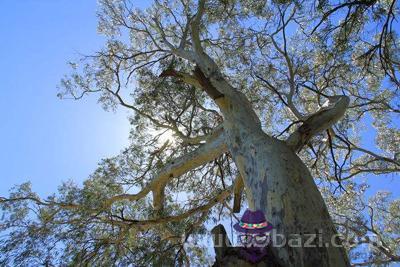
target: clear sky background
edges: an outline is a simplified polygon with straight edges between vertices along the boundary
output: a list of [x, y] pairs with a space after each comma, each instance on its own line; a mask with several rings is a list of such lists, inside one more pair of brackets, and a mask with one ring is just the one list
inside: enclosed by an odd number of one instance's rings
[[100, 159], [118, 154], [121, 149], [128, 144], [129, 124], [126, 111], [121, 109], [115, 113], [105, 112], [97, 102], [96, 97], [88, 97], [80, 101], [60, 100], [56, 97], [58, 84], [63, 75], [68, 73], [67, 61], [79, 57], [78, 53], [89, 54], [94, 52], [105, 40], [96, 33], [96, 8], [97, 4], [95, 0], [0, 0], [0, 7], [0, 134], [0, 195], [5, 195], [10, 187], [28, 180], [32, 181], [33, 189], [43, 196], [56, 191], [62, 180], [72, 179], [78, 183], [82, 182], [95, 168]]
[[[68, 73], [67, 61], [79, 57], [78, 53], [91, 54], [105, 41], [96, 31], [97, 22], [96, 15], [97, 4], [95, 0], [0, 0], [0, 7], [0, 136], [0, 195], [5, 196], [11, 186], [30, 180], [35, 191], [44, 196], [55, 191], [62, 180], [72, 179], [80, 184], [94, 170], [101, 159], [115, 155], [128, 144], [129, 124], [127, 119], [128, 113], [120, 108], [116, 113], [106, 112], [96, 102], [96, 97], [87, 97], [80, 101], [60, 100], [56, 97], [58, 84], [63, 75]], [[400, 194], [400, 178], [394, 175], [386, 176], [370, 177], [369, 181], [372, 186], [370, 193], [380, 190], [391, 190], [397, 198]], [[373, 141], [374, 131], [372, 127], [366, 127], [365, 144], [370, 147]], [[141, 6], [149, 1], [135, 1]]]

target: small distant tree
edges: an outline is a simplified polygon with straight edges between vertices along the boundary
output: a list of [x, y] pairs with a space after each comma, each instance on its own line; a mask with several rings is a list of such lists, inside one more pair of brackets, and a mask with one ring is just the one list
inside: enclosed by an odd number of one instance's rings
[[[0, 199], [3, 215], [1, 224], [0, 261], [2, 265], [80, 265], [87, 266], [209, 265], [207, 244], [199, 241], [196, 246], [184, 245], [195, 236], [206, 233], [206, 226], [228, 218], [243, 206], [263, 211], [278, 233], [287, 236], [323, 232], [323, 238], [328, 241], [339, 232], [344, 246], [291, 247], [272, 247], [272, 257], [282, 266], [350, 266], [350, 259], [354, 265], [380, 265], [400, 261], [399, 244], [400, 215], [399, 201], [382, 192], [368, 200], [362, 195], [367, 185], [357, 183], [354, 178], [369, 175], [386, 175], [400, 171], [399, 151], [400, 135], [397, 126], [399, 110], [399, 39], [396, 31], [399, 8], [396, 0], [336, 1], [318, 1], [202, 0], [198, 2], [183, 0], [154, 1], [147, 9], [137, 9], [130, 0], [100, 0], [98, 31], [109, 39], [100, 51], [71, 64], [72, 74], [62, 80], [59, 97], [80, 99], [89, 94], [97, 94], [105, 109], [125, 108], [132, 111], [130, 145], [119, 155], [102, 161], [97, 169], [80, 187], [71, 182], [62, 183], [58, 193], [43, 199], [32, 191], [29, 182], [14, 188], [9, 197]], [[362, 142], [367, 124], [372, 124], [376, 130], [374, 145]]]

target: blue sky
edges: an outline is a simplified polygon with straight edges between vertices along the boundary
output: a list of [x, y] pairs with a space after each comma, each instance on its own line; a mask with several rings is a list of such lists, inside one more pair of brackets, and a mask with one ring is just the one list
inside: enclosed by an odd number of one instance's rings
[[67, 61], [78, 57], [78, 53], [92, 53], [100, 46], [103, 40], [96, 32], [96, 1], [46, 0], [1, 0], [0, 7], [2, 14], [0, 18], [0, 89], [0, 170], [0, 195], [5, 195], [10, 187], [28, 180], [32, 181], [33, 189], [43, 196], [55, 191], [62, 180], [72, 179], [79, 183], [87, 177], [95, 168], [100, 159], [115, 155], [128, 143], [129, 125], [126, 111], [106, 112], [96, 103], [96, 97], [90, 97], [80, 101], [60, 100], [56, 97], [58, 84], [63, 75], [68, 72]]
[[[2, 12], [0, 19], [0, 74], [0, 166], [1, 170], [0, 179], [0, 195], [6, 195], [9, 187], [30, 180], [35, 191], [44, 196], [55, 191], [62, 180], [71, 179], [80, 184], [95, 168], [100, 159], [115, 155], [128, 144], [129, 124], [127, 118], [127, 111], [120, 109], [115, 113], [104, 111], [96, 102], [96, 97], [87, 97], [80, 101], [60, 100], [56, 97], [58, 84], [63, 75], [68, 73], [67, 61], [78, 57], [78, 53], [89, 54], [95, 51], [105, 40], [96, 33], [97, 20], [96, 13], [96, 0], [75, 1], [67, 0], [1, 0], [0, 5]], [[398, 198], [400, 191], [400, 179], [392, 175], [387, 177], [370, 177], [371, 188], [370, 193], [380, 190], [392, 189]], [[371, 145], [373, 138], [373, 127], [367, 127], [366, 145]], [[141, 6], [148, 1], [136, 1]]]

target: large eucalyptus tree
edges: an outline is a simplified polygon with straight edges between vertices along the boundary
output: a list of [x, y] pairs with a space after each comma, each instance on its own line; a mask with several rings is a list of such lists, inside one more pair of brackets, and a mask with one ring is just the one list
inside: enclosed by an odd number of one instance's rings
[[[108, 38], [102, 51], [70, 64], [74, 72], [62, 80], [60, 97], [80, 99], [89, 94], [98, 94], [100, 103], [107, 109], [121, 107], [131, 110], [131, 145], [114, 158], [104, 160], [81, 188], [70, 182], [64, 183], [57, 194], [41, 200], [26, 184], [14, 189], [8, 198], [1, 198], [4, 214], [1, 228], [8, 234], [1, 238], [1, 259], [4, 264], [43, 264], [47, 266], [63, 264], [100, 266], [137, 264], [169, 266], [179, 264], [206, 265], [207, 245], [203, 241], [194, 246], [187, 246], [193, 235], [205, 234], [205, 226], [230, 217], [244, 205], [254, 210], [262, 210], [278, 233], [288, 237], [316, 233], [321, 234], [324, 241], [330, 241], [339, 231], [346, 239], [341, 246], [273, 246], [271, 257], [282, 266], [350, 266], [348, 252], [356, 265], [383, 264], [400, 260], [399, 245], [400, 215], [397, 201], [393, 202], [387, 194], [380, 193], [368, 203], [361, 195], [366, 185], [358, 185], [357, 177], [367, 174], [385, 175], [400, 171], [399, 146], [400, 136], [396, 124], [399, 112], [399, 48], [395, 17], [399, 11], [396, 0], [348, 1], [320, 1], [202, 0], [198, 2], [185, 0], [155, 1], [147, 9], [139, 10], [128, 0], [100, 0], [98, 31]], [[375, 146], [363, 147], [361, 126], [372, 122], [376, 129]], [[375, 248], [360, 255], [361, 245], [366, 243]], [[379, 242], [363, 237], [373, 233]]]

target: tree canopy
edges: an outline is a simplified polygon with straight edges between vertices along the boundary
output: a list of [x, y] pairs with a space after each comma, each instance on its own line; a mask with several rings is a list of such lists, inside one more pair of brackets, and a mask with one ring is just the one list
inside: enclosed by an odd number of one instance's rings
[[[108, 39], [98, 52], [70, 63], [71, 73], [62, 79], [58, 96], [62, 98], [84, 99], [85, 95], [95, 94], [106, 111], [121, 108], [132, 110], [129, 120], [131, 125], [130, 145], [118, 155], [102, 161], [92, 175], [80, 187], [70, 180], [62, 184], [57, 193], [42, 199], [31, 190], [30, 184], [26, 183], [12, 189], [9, 196], [0, 198], [3, 215], [0, 226], [0, 265], [56, 265], [125, 266], [132, 263], [139, 265], [205, 265], [210, 262], [209, 251], [205, 242], [198, 242], [196, 246], [187, 246], [188, 241], [208, 233], [206, 227], [222, 220], [235, 220], [235, 213], [246, 204], [240, 176], [221, 135], [224, 118], [215, 102], [222, 95], [211, 86], [205, 86], [202, 71], [197, 71], [198, 57], [205, 55], [234, 87], [248, 98], [266, 134], [293, 144], [302, 160], [309, 168], [322, 194], [354, 265], [366, 266], [370, 264], [380, 265], [400, 261], [400, 202], [388, 192], [380, 192], [368, 199], [363, 195], [369, 184], [360, 182], [362, 177], [396, 175], [400, 169], [399, 95], [400, 83], [399, 76], [400, 56], [397, 16], [400, 10], [396, 0], [293, 1], [281, 0], [268, 1], [254, 0], [176, 0], [154, 1], [147, 9], [138, 9], [131, 0], [100, 0], [98, 14], [98, 32]], [[343, 94], [349, 98], [348, 107], [342, 119], [327, 130], [312, 136], [301, 136], [301, 143], [296, 135], [314, 116], [330, 108], [329, 100]], [[373, 125], [376, 132], [373, 144], [365, 144], [366, 125]]]

